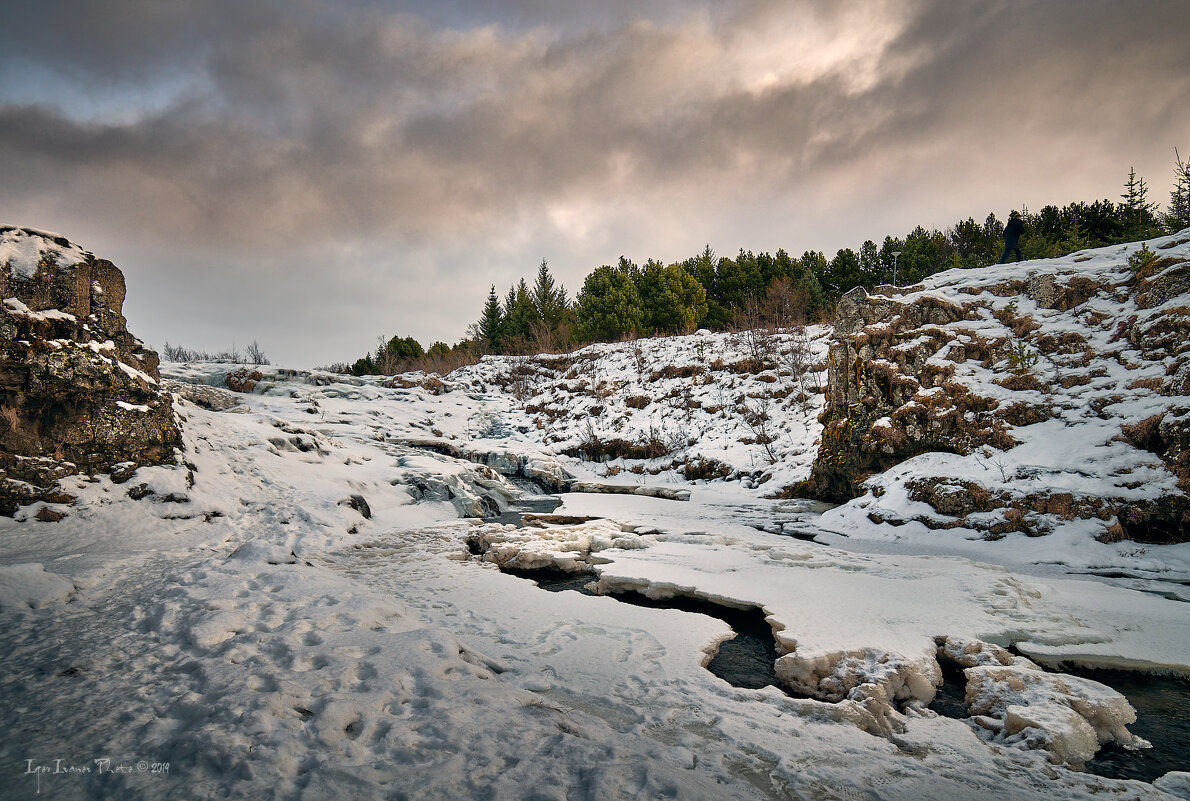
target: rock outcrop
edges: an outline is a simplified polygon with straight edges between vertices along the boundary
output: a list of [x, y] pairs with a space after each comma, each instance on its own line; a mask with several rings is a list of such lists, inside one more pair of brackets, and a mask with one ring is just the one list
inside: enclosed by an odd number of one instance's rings
[[77, 473], [113, 472], [125, 480], [138, 465], [173, 462], [181, 441], [169, 394], [159, 387], [158, 356], [128, 332], [122, 310], [125, 293], [124, 275], [109, 261], [97, 258], [62, 237], [25, 228], [0, 227], [0, 449], [0, 513], [11, 515], [19, 506], [40, 500], [61, 504], [71, 499], [56, 486], [59, 479]]
[[1152, 254], [1136, 245], [1117, 246], [1019, 265], [948, 271], [912, 288], [878, 287], [873, 295], [857, 288], [839, 300], [829, 355], [829, 377], [822, 440], [810, 479], [788, 492], [840, 502], [865, 496], [869, 520], [897, 525], [916, 519], [932, 528], [971, 528], [993, 538], [1013, 531], [1042, 535], [1064, 520], [1099, 521], [1099, 538], [1169, 542], [1190, 538], [1190, 231], [1153, 242]]

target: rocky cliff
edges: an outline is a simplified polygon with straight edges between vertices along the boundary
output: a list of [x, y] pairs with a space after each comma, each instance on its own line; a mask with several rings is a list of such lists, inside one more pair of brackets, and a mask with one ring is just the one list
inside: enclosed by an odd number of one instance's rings
[[17, 507], [38, 500], [62, 503], [71, 499], [56, 486], [59, 478], [81, 472], [89, 473], [114, 471], [116, 477], [127, 477], [137, 465], [172, 462], [181, 443], [169, 395], [158, 386], [158, 356], [128, 332], [122, 310], [125, 293], [124, 275], [109, 261], [96, 258], [63, 237], [25, 228], [0, 227], [0, 448], [0, 513], [11, 515]]
[[1190, 229], [1167, 238], [1076, 253], [1064, 258], [942, 273], [917, 286], [852, 290], [839, 302], [829, 354], [829, 379], [822, 442], [809, 480], [791, 489], [792, 493], [861, 504], [872, 522], [900, 525], [915, 521], [931, 528], [966, 528], [992, 538], [1014, 531], [1036, 536], [1068, 524], [1084, 525], [1103, 540], [1184, 541], [1190, 537], [1190, 236]]

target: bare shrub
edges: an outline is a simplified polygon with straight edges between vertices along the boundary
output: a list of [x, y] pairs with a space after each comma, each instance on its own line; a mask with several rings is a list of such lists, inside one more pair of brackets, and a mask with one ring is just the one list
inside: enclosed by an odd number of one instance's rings
[[708, 370], [700, 365], [685, 365], [681, 366], [671, 365], [667, 365], [659, 370], [653, 371], [646, 379], [650, 382], [662, 379], [685, 378], [692, 378], [705, 374]]
[[794, 288], [791, 281], [785, 277], [774, 279], [767, 289], [765, 299], [765, 313], [771, 325], [779, 329], [804, 327], [806, 320], [806, 310], [809, 304], [809, 291], [804, 287]]
[[[166, 361], [181, 362], [245, 363], [243, 356], [234, 343], [229, 349], [213, 353], [195, 349], [190, 349], [179, 345], [175, 346], [166, 341], [161, 352]], [[252, 363], [256, 364], [269, 364], [267, 357], [262, 361]]]
[[664, 431], [651, 426], [649, 431], [642, 436], [641, 440], [633, 442], [620, 438], [605, 439], [599, 436], [588, 418], [578, 445], [563, 451], [567, 455], [574, 456], [588, 461], [603, 462], [619, 458], [641, 460], [660, 458], [672, 452], [672, 446], [665, 441]]
[[724, 479], [732, 475], [732, 467], [718, 460], [700, 457], [694, 460], [686, 459], [680, 467], [680, 471], [686, 481]]
[[771, 363], [776, 350], [774, 339], [775, 330], [771, 325], [770, 316], [766, 311], [763, 304], [754, 297], [749, 295], [741, 309], [736, 310], [733, 322], [733, 327], [739, 340], [747, 350], [749, 361], [760, 364]]
[[7, 426], [7, 431], [11, 432], [20, 430], [21, 426], [20, 412], [18, 408], [4, 403], [0, 408], [0, 418]]
[[771, 465], [776, 463], [778, 458], [772, 446], [777, 441], [777, 436], [770, 413], [771, 401], [768, 397], [760, 397], [743, 403], [743, 420], [745, 424], [752, 433], [751, 442], [762, 446], [765, 457]]
[[262, 365], [269, 365], [270, 361], [256, 340], [254, 340], [246, 347], [246, 353], [247, 363], [259, 366]]
[[808, 409], [809, 395], [806, 391], [806, 383], [807, 375], [811, 370], [811, 352], [809, 342], [809, 338], [804, 325], [799, 325], [789, 330], [788, 344], [781, 354], [781, 364], [789, 371], [792, 385], [796, 387], [798, 400], [803, 404], [803, 410]]

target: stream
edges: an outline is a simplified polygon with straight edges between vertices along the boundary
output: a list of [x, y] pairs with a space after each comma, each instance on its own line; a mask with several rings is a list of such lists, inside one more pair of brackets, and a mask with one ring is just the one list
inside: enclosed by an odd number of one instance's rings
[[[1118, 670], [1088, 670], [1062, 666], [1062, 672], [1082, 676], [1106, 685], [1125, 695], [1137, 712], [1137, 720], [1128, 730], [1154, 744], [1151, 749], [1129, 750], [1110, 743], [1102, 747], [1094, 759], [1086, 764], [1087, 771], [1101, 776], [1150, 782], [1170, 771], [1190, 771], [1190, 693], [1190, 679]], [[718, 651], [706, 666], [709, 671], [735, 687], [751, 689], [772, 686], [790, 692], [776, 679], [773, 664], [777, 656], [771, 628], [760, 608], [737, 609], [690, 597], [652, 599], [634, 591], [610, 595], [621, 602], [645, 607], [675, 609], [722, 619], [736, 634], [720, 644]], [[965, 678], [960, 669], [943, 661], [944, 682], [930, 708], [938, 714], [964, 720], [969, 714], [964, 704]], [[504, 570], [509, 574], [534, 581], [539, 587], [551, 592], [572, 591], [595, 596], [586, 586], [598, 577], [588, 573], [577, 574], [548, 569], [544, 570]], [[544, 494], [529, 496], [497, 521], [519, 525], [532, 517], [546, 518], [562, 502], [557, 496]]]
[[[1062, 671], [1100, 682], [1124, 694], [1137, 711], [1138, 721], [1128, 727], [1131, 732], [1152, 742], [1153, 748], [1129, 750], [1109, 742], [1086, 765], [1086, 771], [1106, 777], [1150, 782], [1170, 771], [1190, 771], [1190, 680], [1119, 670], [1086, 670], [1064, 667]], [[773, 667], [777, 655], [770, 626], [759, 608], [741, 610], [690, 597], [651, 599], [635, 591], [609, 595], [619, 601], [643, 607], [673, 609], [710, 616], [725, 621], [736, 635], [720, 644], [718, 653], [706, 666], [709, 671], [735, 687], [751, 689], [772, 686], [790, 692], [777, 680]], [[963, 702], [966, 679], [960, 668], [942, 659], [944, 682], [929, 708], [941, 715], [959, 720], [970, 716]], [[573, 591], [595, 596], [586, 586], [597, 578], [591, 573], [574, 574], [556, 570], [505, 570], [509, 574], [534, 581], [540, 588], [553, 592]]]

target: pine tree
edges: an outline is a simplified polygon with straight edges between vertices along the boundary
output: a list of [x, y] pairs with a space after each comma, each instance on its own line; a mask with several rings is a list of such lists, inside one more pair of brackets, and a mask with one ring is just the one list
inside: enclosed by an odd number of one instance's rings
[[530, 294], [530, 298], [542, 322], [551, 328], [556, 327], [563, 319], [568, 304], [564, 287], [558, 286], [549, 270], [547, 261], [543, 259], [540, 265], [536, 281]]
[[510, 289], [505, 306], [502, 334], [502, 341], [505, 353], [523, 352], [529, 347], [534, 329], [540, 323], [540, 318], [531, 298], [530, 291], [522, 278], [517, 285]]
[[1190, 227], [1190, 161], [1183, 161], [1175, 146], [1175, 175], [1169, 208], [1164, 219], [1167, 227], [1172, 233]]
[[1126, 228], [1132, 239], [1139, 240], [1145, 238], [1157, 206], [1149, 202], [1147, 196], [1148, 188], [1146, 182], [1140, 177], [1136, 175], [1134, 168], [1130, 168], [1129, 176], [1125, 186], [1125, 191], [1121, 198], [1123, 202], [1121, 208], [1124, 215]]
[[642, 310], [642, 324], [645, 330], [665, 334], [682, 333], [693, 330], [696, 324], [706, 313], [707, 307], [705, 290], [699, 282], [678, 264], [666, 266], [651, 259], [635, 277]]
[[632, 276], [632, 271], [625, 267], [626, 259], [622, 259], [619, 267], [602, 266], [589, 274], [577, 299], [577, 315], [579, 327], [585, 336], [597, 341], [614, 341], [641, 328], [644, 314], [640, 297]]
[[502, 343], [503, 316], [499, 298], [496, 293], [494, 285], [492, 285], [478, 325], [478, 333], [482, 341], [480, 346], [489, 352], [498, 354], [503, 352]]

